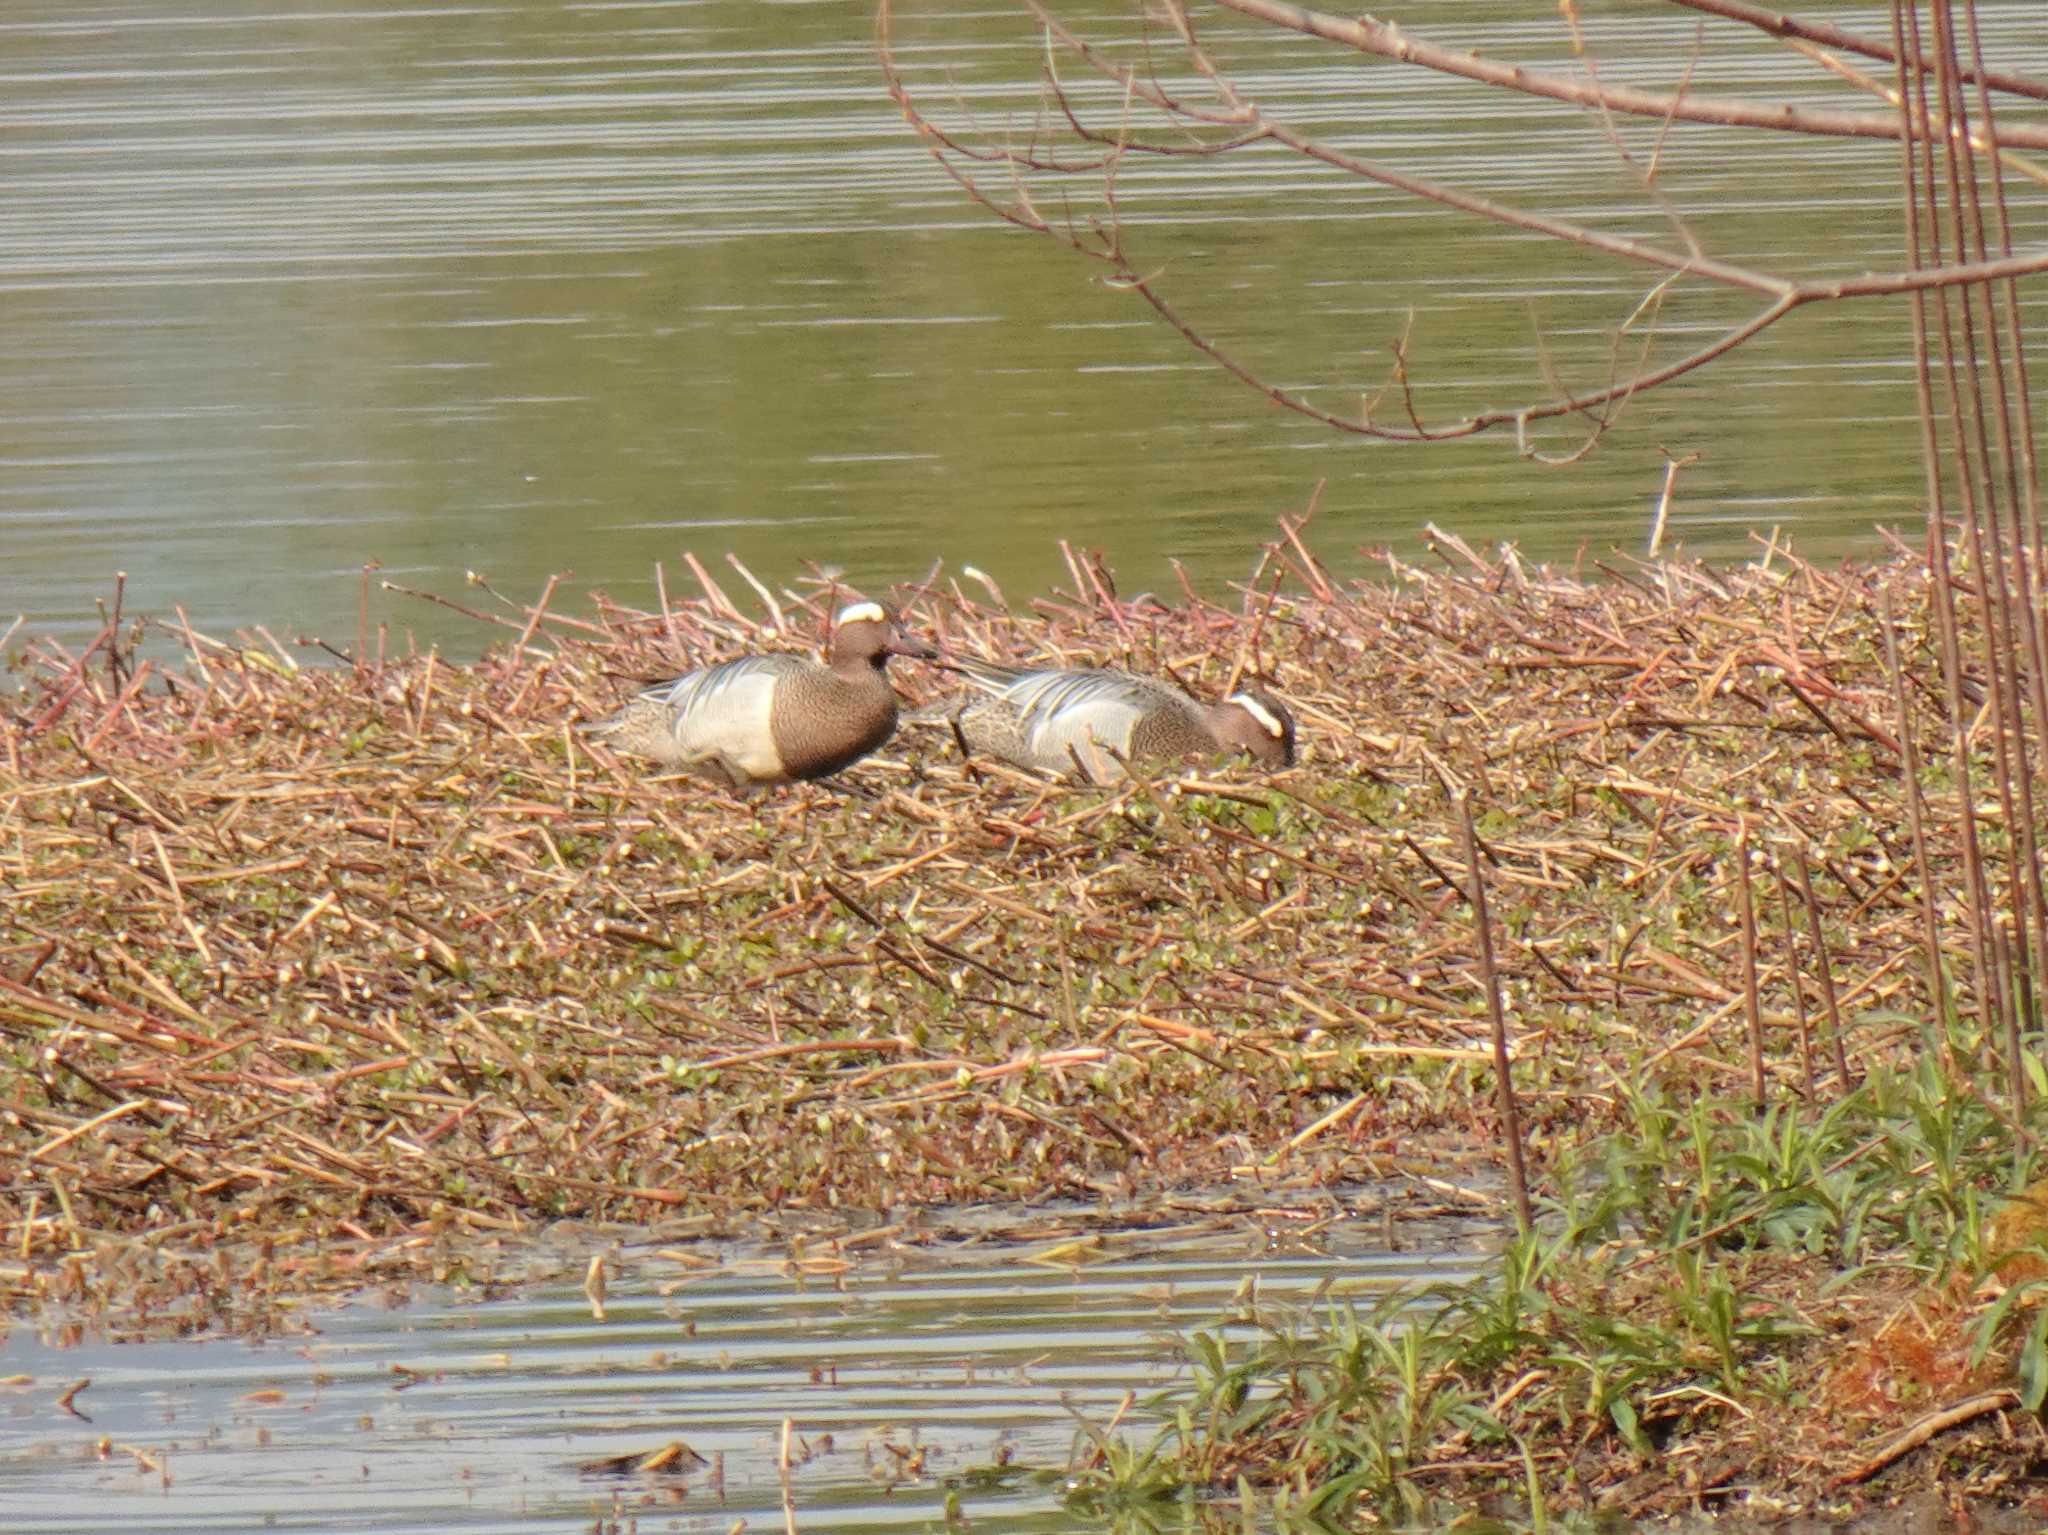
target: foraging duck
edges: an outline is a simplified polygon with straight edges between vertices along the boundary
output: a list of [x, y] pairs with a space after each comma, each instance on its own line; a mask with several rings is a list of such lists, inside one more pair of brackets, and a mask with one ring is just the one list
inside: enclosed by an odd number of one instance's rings
[[1279, 768], [1294, 764], [1295, 725], [1291, 714], [1277, 698], [1261, 689], [1246, 688], [1217, 703], [1202, 703], [1170, 683], [1111, 669], [1024, 669], [968, 659], [949, 663], [967, 677], [973, 691], [925, 705], [906, 717], [916, 724], [952, 721], [964, 748], [1046, 773], [1079, 773], [1089, 783], [1109, 783], [1125, 776], [1123, 760], [1245, 753], [1262, 767]]
[[581, 727], [590, 735], [620, 749], [677, 768], [715, 770], [737, 788], [821, 778], [841, 770], [881, 746], [895, 732], [898, 702], [884, 670], [889, 655], [934, 659], [934, 648], [903, 630], [894, 615], [879, 603], [859, 600], [837, 614], [825, 664], [786, 654], [750, 655], [705, 667], [639, 693], [613, 716]]

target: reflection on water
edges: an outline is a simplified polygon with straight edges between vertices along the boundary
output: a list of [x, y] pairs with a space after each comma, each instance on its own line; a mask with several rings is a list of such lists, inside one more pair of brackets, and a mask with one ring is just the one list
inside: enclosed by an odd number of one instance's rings
[[[1209, 1325], [1241, 1307], [1240, 1282], [1255, 1275], [1259, 1306], [1305, 1301], [1321, 1285], [1358, 1297], [1464, 1271], [1451, 1231], [1403, 1228], [1424, 1250], [1389, 1255], [1355, 1232], [1326, 1231], [1315, 1244], [1138, 1235], [1113, 1244], [1125, 1257], [1083, 1270], [1029, 1262], [1015, 1249], [918, 1250], [864, 1260], [844, 1274], [793, 1278], [781, 1261], [733, 1259], [701, 1272], [659, 1252], [634, 1253], [599, 1322], [575, 1281], [546, 1283], [507, 1299], [430, 1298], [391, 1310], [367, 1302], [311, 1315], [309, 1334], [254, 1345], [232, 1340], [127, 1343], [54, 1350], [18, 1331], [0, 1351], [0, 1501], [10, 1533], [354, 1528], [383, 1535], [461, 1529], [556, 1532], [620, 1515], [640, 1517], [640, 1530], [780, 1528], [782, 1424], [790, 1419], [799, 1529], [916, 1531], [942, 1526], [947, 1479], [1010, 1456], [1023, 1465], [1064, 1465], [1080, 1418], [1105, 1424], [1129, 1390], [1144, 1396], [1176, 1380], [1171, 1333]], [[964, 1512], [982, 1531], [1073, 1530], [1053, 1488], [1021, 1480], [1009, 1487], [964, 1492]], [[590, 1463], [681, 1441], [708, 1463], [685, 1478], [608, 1474]], [[50, 1404], [66, 1382], [91, 1376], [76, 1404], [92, 1421], [63, 1418]], [[1153, 1427], [1142, 1412], [1125, 1422], [1141, 1438]]]
[[[1515, 536], [1543, 555], [1640, 543], [1666, 450], [1705, 456], [1682, 477], [1674, 531], [1707, 552], [1740, 552], [1748, 527], [1790, 523], [1819, 551], [1917, 513], [1903, 312], [1878, 303], [1795, 317], [1735, 362], [1636, 404], [1589, 462], [1561, 471], [1518, 462], [1505, 437], [1413, 450], [1337, 439], [1231, 383], [1075, 258], [969, 208], [919, 150], [882, 92], [863, 0], [384, 5], [12, 0], [0, 22], [8, 123], [0, 165], [0, 617], [77, 636], [120, 568], [140, 609], [184, 603], [202, 631], [255, 622], [352, 637], [356, 570], [374, 558], [399, 580], [451, 590], [470, 567], [523, 594], [555, 570], [649, 604], [655, 562], [730, 549], [776, 583], [821, 560], [871, 585], [920, 577], [936, 558], [975, 562], [1017, 592], [1051, 579], [1060, 535], [1103, 546], [1131, 588], [1172, 583], [1171, 556], [1214, 586], [1244, 573], [1257, 539], [1324, 480], [1322, 546], [1342, 571], [1366, 568], [1355, 547], [1439, 522], [1475, 538]], [[1604, 381], [1608, 338], [1653, 280], [1265, 155], [1129, 167], [1120, 188], [1137, 245], [1198, 323], [1335, 409], [1386, 382], [1389, 340], [1406, 329], [1423, 407], [1437, 417], [1527, 397], [1547, 369]], [[1213, 34], [1269, 109], [1353, 146], [1523, 202], [1661, 236], [1663, 215], [1628, 188], [1586, 116], [1217, 22]], [[1713, 251], [1805, 269], [1888, 263], [1891, 147], [1678, 131], [1661, 149], [1662, 187]], [[1041, 52], [1012, 7], [911, 6], [900, 15], [900, 55], [916, 82], [990, 126], [1029, 120]], [[1781, 99], [1839, 99], [1797, 55], [1737, 29], [1713, 31], [1696, 85]], [[1693, 19], [1626, 8], [1588, 18], [1612, 79], [1662, 86], [1691, 58]], [[1435, 40], [1570, 68], [1562, 31], [1507, 0], [1430, 6]], [[386, 603], [382, 615], [470, 650], [480, 637], [449, 614]], [[2045, 51], [2029, 0], [1987, 7], [1993, 36]], [[1704, 292], [1665, 311], [1672, 343], [1735, 312]]]

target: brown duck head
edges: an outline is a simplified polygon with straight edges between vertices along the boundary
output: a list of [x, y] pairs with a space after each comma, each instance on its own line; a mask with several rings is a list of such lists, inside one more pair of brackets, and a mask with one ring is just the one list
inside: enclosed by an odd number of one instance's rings
[[863, 600], [849, 604], [838, 613], [828, 652], [829, 665], [843, 673], [857, 673], [867, 668], [881, 670], [891, 654], [934, 660], [938, 653], [929, 643], [903, 629], [893, 612], [879, 602]]
[[1290, 768], [1295, 762], [1295, 720], [1285, 705], [1274, 695], [1258, 687], [1245, 687], [1209, 709], [1210, 725], [1220, 745], [1227, 749], [1244, 752], [1259, 766], [1270, 769]]

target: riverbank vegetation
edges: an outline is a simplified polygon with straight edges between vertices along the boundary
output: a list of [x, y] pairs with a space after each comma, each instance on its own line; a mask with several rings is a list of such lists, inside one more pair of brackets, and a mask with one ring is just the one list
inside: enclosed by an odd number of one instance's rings
[[[1740, 569], [1606, 559], [1547, 569], [1434, 534], [1428, 558], [1339, 584], [1291, 523], [1230, 597], [1119, 595], [1107, 570], [1075, 552], [1068, 588], [1018, 606], [970, 574], [904, 591], [910, 623], [958, 653], [1100, 659], [1178, 675], [1206, 694], [1255, 673], [1282, 690], [1301, 719], [1304, 763], [1268, 781], [1227, 767], [1104, 790], [1044, 783], [905, 734], [846, 781], [746, 798], [608, 757], [573, 732], [635, 682], [723, 652], [812, 642], [843, 591], [714, 581], [652, 613], [507, 602], [481, 583], [462, 600], [502, 642], [474, 664], [409, 653], [370, 630], [317, 667], [264, 633], [228, 640], [116, 615], [82, 654], [33, 644], [0, 741], [0, 1044], [10, 1059], [0, 1115], [0, 1274], [18, 1306], [122, 1329], [278, 1326], [305, 1294], [413, 1276], [489, 1278], [498, 1239], [565, 1218], [628, 1224], [658, 1238], [776, 1227], [798, 1261], [833, 1265], [934, 1232], [949, 1204], [1045, 1205], [1124, 1224], [1235, 1209], [1285, 1224], [1461, 1207], [1513, 1225], [1487, 993], [1501, 997], [1537, 1221], [1482, 1286], [1376, 1314], [1281, 1315], [1247, 1297], [1259, 1345], [1191, 1339], [1192, 1380], [1155, 1443], [1125, 1426], [1080, 1452], [1081, 1496], [1123, 1509], [1212, 1494], [1335, 1524], [1438, 1517], [1486, 1498], [1538, 1520], [1569, 1510], [1840, 1508], [1927, 1487], [1990, 1507], [2032, 1497], [2047, 1366], [2031, 1205], [2040, 1068], [2023, 941], [1974, 913], [2007, 910], [2014, 823], [1995, 794], [1962, 804], [1951, 732], [1980, 784], [2000, 749], [1982, 668], [1964, 662], [1955, 719], [1943, 656], [1978, 653], [1968, 610], [1950, 651], [1924, 551], [1826, 571], [1771, 543]], [[1478, 940], [1459, 794], [1471, 805], [1492, 954]], [[908, 691], [937, 692], [944, 675], [905, 667]]]
[[[897, 49], [895, 7], [883, 0], [877, 30], [891, 97], [968, 203], [1068, 251], [1261, 400], [1338, 432], [1416, 444], [1511, 430], [1518, 456], [1562, 465], [1592, 450], [1635, 402], [1826, 306], [1890, 296], [1912, 352], [1927, 532], [1885, 569], [1819, 572], [1769, 552], [1742, 572], [1612, 567], [1597, 586], [1451, 552], [1449, 570], [1408, 586], [1395, 648], [1348, 684], [1352, 699], [1413, 704], [1391, 762], [1357, 759], [1395, 798], [1370, 813], [1411, 840], [1375, 850], [1374, 876], [1424, 866], [1411, 891], [1469, 926], [1462, 942], [1427, 920], [1372, 932], [1424, 993], [1455, 1001], [1467, 1040], [1512, 1031], [1537, 1202], [1494, 1285], [1379, 1317], [1269, 1318], [1258, 1348], [1191, 1340], [1195, 1383], [1154, 1445], [1101, 1444], [1088, 1487], [1116, 1507], [1196, 1487], [1317, 1517], [1446, 1526], [1483, 1504], [1543, 1527], [1553, 1514], [1846, 1512], [1915, 1492], [1932, 1519], [2041, 1521], [2048, 1322], [2041, 1307], [2040, 1004], [2048, 947], [2038, 808], [2048, 707], [2043, 528], [2021, 283], [2048, 269], [2032, 223], [2044, 84], [1972, 4], [1909, 4], [1847, 26], [1721, 0], [1672, 0], [1702, 22], [1651, 67], [1605, 55], [1601, 17], [1567, 4], [1547, 55], [1523, 33], [1449, 42], [1435, 13], [1351, 17], [1251, 0], [1084, 17], [1029, 0], [1019, 22], [1046, 55], [1039, 115], [1026, 127], [979, 112], [944, 72]], [[1327, 176], [1334, 210], [1408, 202], [1372, 232], [1511, 229], [1530, 246], [1534, 292], [1557, 294], [1617, 262], [1645, 273], [1643, 295], [1608, 324], [1554, 327], [1532, 306], [1536, 345], [1470, 383], [1431, 361], [1442, 315], [1479, 297], [1388, 285], [1327, 358], [1262, 356], [1235, 293], [1202, 292], [1203, 261], [1148, 255], [1165, 236], [1127, 170], [1165, 164], [1217, 185], [1234, 173]], [[1429, 177], [1368, 103], [1380, 67], [1563, 102], [1612, 176], [1577, 183], [1573, 205], [1492, 195], [1491, 164]], [[1869, 144], [1828, 172], [1864, 189], [1873, 218], [1810, 252], [1747, 228], [1757, 189], [1725, 171], [1765, 131]], [[1338, 119], [1272, 91], [1240, 48], [1276, 30], [1327, 56], [1353, 107]], [[1719, 48], [1796, 52], [1815, 95], [1763, 105], [1713, 93]], [[1258, 271], [1265, 303], [1322, 280], [1275, 243]], [[1653, 550], [1695, 425], [1673, 415]], [[1513, 1101], [1490, 1120], [1515, 1183]], [[1407, 1081], [1462, 1073], [1406, 1061]], [[1391, 343], [1371, 328], [1409, 311]]]

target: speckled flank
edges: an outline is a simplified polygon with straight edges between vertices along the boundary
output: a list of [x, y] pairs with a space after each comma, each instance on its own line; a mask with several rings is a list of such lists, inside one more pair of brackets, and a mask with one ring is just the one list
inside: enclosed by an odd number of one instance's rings
[[679, 749], [669, 730], [669, 710], [662, 696], [644, 692], [632, 699], [614, 715], [584, 727], [586, 733], [619, 750], [658, 761], [670, 766], [683, 766]]

